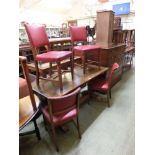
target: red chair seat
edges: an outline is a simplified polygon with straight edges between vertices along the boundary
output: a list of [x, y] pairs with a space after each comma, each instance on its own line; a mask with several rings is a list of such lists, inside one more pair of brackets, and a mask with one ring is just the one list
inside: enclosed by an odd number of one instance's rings
[[[52, 120], [55, 126], [61, 125], [62, 124], [71, 120], [73, 120], [74, 117], [77, 117], [78, 113], [78, 110], [76, 109], [74, 109], [70, 111], [69, 112], [64, 114], [56, 115], [53, 116], [53, 120]], [[42, 108], [42, 111], [44, 115], [48, 121], [49, 123], [53, 123], [50, 121], [50, 115], [48, 110], [48, 106], [44, 107], [46, 108]]]
[[92, 90], [101, 91], [107, 91], [109, 88], [108, 81], [106, 80], [101, 79], [97, 81], [92, 84], [91, 87]]
[[38, 54], [36, 57], [37, 60], [39, 61], [50, 62], [54, 62], [61, 61], [69, 57], [70, 55], [71, 57], [72, 52], [68, 51], [59, 51], [61, 52], [57, 51], [49, 51], [49, 52], [41, 54]]
[[83, 45], [81, 46], [75, 46], [73, 49], [77, 51], [79, 51], [88, 52], [86, 51], [90, 52], [90, 50], [96, 50], [100, 48], [99, 46], [95, 45]]

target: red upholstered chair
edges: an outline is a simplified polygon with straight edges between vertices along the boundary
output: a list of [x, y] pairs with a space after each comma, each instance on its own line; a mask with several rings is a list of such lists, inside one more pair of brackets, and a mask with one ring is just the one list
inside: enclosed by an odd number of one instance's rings
[[[48, 80], [52, 78], [46, 78], [39, 76], [39, 73], [38, 62], [49, 62], [49, 68], [50, 66], [49, 72], [50, 77], [52, 73], [52, 63], [56, 63], [57, 65], [58, 79], [59, 77], [60, 90], [63, 90], [62, 77], [62, 72], [70, 71], [73, 79], [73, 61], [72, 52], [68, 51], [50, 51], [50, 45], [46, 31], [44, 26], [32, 25], [25, 23], [24, 25], [29, 39], [32, 50], [35, 63], [37, 82], [38, 87], [39, 85], [39, 81], [40, 77], [42, 79]], [[66, 59], [67, 59], [70, 58], [70, 70], [66, 70], [62, 71], [61, 62]], [[45, 53], [39, 54], [40, 48], [41, 47], [45, 47], [46, 49]]]
[[[97, 60], [96, 62], [98, 65], [100, 69], [100, 47], [96, 45], [89, 45], [85, 44], [87, 43], [87, 32], [86, 27], [82, 26], [81, 27], [75, 26], [71, 26], [70, 28], [70, 32], [72, 45], [72, 49], [74, 56], [80, 56], [82, 61], [83, 71], [84, 75], [86, 71], [86, 66], [88, 62], [88, 55], [89, 53], [93, 54], [93, 53], [95, 54], [94, 56], [94, 58], [97, 52]], [[76, 42], [77, 43], [79, 42], [81, 42], [85, 45], [78, 46], [74, 46]]]
[[[19, 59], [22, 66], [23, 72], [24, 74], [24, 78], [19, 77], [19, 128], [20, 136], [23, 136], [29, 134], [36, 133], [37, 138], [40, 140], [40, 133], [37, 125], [36, 120], [40, 115], [41, 113], [40, 109], [38, 107], [40, 102], [39, 98], [35, 95], [34, 96], [33, 92], [30, 79], [28, 73], [28, 71], [26, 63], [26, 58], [20, 56]], [[35, 130], [23, 133], [22, 130], [26, 125], [30, 123], [31, 122], [35, 123], [34, 124]]]
[[88, 84], [89, 93], [90, 92], [95, 91], [100, 93], [103, 94], [107, 94], [107, 101], [108, 107], [110, 107], [109, 96], [111, 99], [111, 83], [113, 74], [115, 70], [119, 68], [119, 65], [116, 63], [115, 62], [112, 66], [110, 71], [109, 71], [106, 79], [97, 79]]
[[42, 108], [42, 112], [44, 117], [45, 124], [46, 124], [50, 125], [52, 129], [53, 141], [56, 147], [56, 150], [59, 151], [59, 149], [56, 140], [56, 136], [55, 127], [61, 126], [62, 125], [67, 122], [72, 121], [70, 120], [76, 119], [77, 123], [76, 127], [77, 127], [78, 132], [79, 136], [79, 138], [81, 138], [79, 122], [78, 118], [79, 110], [78, 98], [80, 90], [80, 88], [77, 89], [71, 93], [67, 95], [59, 97], [52, 97], [48, 98], [48, 105]]

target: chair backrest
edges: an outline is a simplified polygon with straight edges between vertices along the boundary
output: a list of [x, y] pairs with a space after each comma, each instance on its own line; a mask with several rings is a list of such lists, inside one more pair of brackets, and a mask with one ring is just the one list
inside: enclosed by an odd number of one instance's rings
[[110, 71], [108, 75], [107, 82], [108, 80], [108, 85], [111, 86], [111, 82], [114, 71], [118, 69], [119, 68], [119, 64], [118, 63], [114, 63], [112, 66]]
[[87, 32], [86, 27], [82, 26], [70, 26], [70, 29], [71, 41], [74, 42], [78, 41], [76, 42], [81, 41], [82, 41], [86, 42], [87, 40]]
[[36, 47], [37, 48], [47, 45], [49, 45], [49, 42], [45, 27], [46, 26], [38, 25], [33, 25], [26, 23], [24, 23], [25, 28], [28, 35], [29, 40], [32, 47]]
[[70, 111], [71, 110], [76, 108], [77, 110], [79, 109], [78, 100], [79, 97], [77, 96], [79, 96], [80, 88], [77, 88], [76, 90], [66, 95], [59, 97], [52, 97], [48, 98], [48, 104], [51, 116], [56, 115], [64, 114]]
[[19, 60], [21, 64], [24, 76], [24, 78], [19, 78], [19, 99], [20, 99], [29, 95], [30, 97], [30, 98], [33, 108], [34, 112], [37, 108], [36, 107], [36, 104], [32, 88], [30, 78], [28, 72], [29, 74], [26, 62], [26, 57], [20, 56], [19, 55]]
[[19, 78], [19, 99], [23, 98], [29, 95], [29, 91], [27, 83], [25, 79], [20, 77]]

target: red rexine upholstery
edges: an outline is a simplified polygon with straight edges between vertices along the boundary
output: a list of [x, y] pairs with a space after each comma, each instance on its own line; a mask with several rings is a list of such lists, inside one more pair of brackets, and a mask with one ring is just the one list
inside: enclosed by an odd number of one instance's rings
[[109, 87], [111, 87], [111, 82], [114, 71], [119, 68], [119, 67], [118, 63], [114, 63], [112, 66], [111, 71], [109, 73], [107, 80]]
[[[67, 95], [59, 97], [52, 97], [48, 99], [49, 101], [49, 105], [52, 110], [52, 115], [51, 117], [56, 116], [61, 116], [61, 118], [64, 114], [64, 116], [69, 112], [73, 110], [77, 110], [78, 113], [78, 102], [77, 104], [78, 99], [79, 98], [77, 98], [80, 91], [80, 88], [78, 88], [78, 89], [71, 93]], [[45, 114], [46, 112], [45, 117], [47, 116], [47, 111], [48, 113], [49, 111], [48, 116], [49, 114], [50, 115], [49, 109], [50, 108], [45, 107], [45, 110], [43, 107], [43, 115], [45, 111]], [[49, 116], [46, 118], [48, 119], [48, 117], [50, 117], [50, 116]]]
[[80, 92], [80, 88], [77, 88], [76, 90], [72, 92], [67, 95], [62, 96], [58, 97], [49, 97], [48, 100], [48, 105], [42, 108], [42, 112], [44, 117], [45, 122], [51, 125], [52, 130], [53, 140], [55, 144], [57, 152], [59, 149], [57, 144], [56, 139], [55, 127], [58, 126], [62, 125], [67, 122], [76, 119], [77, 121], [77, 128], [79, 136], [80, 139], [81, 137], [79, 123], [78, 119], [79, 109], [78, 97]]
[[95, 84], [91, 86], [91, 89], [99, 91], [107, 91], [109, 87], [108, 82], [109, 81], [105, 80], [99, 79]]
[[108, 79], [99, 79], [95, 80], [91, 83], [90, 83], [88, 87], [89, 87], [89, 91], [95, 91], [105, 94], [107, 94], [107, 98], [108, 106], [110, 107], [109, 99], [109, 95], [111, 99], [111, 82], [114, 71], [119, 68], [119, 65], [116, 63], [115, 62], [112, 66], [107, 78]]
[[20, 77], [19, 78], [19, 99], [20, 99], [29, 95], [29, 92], [26, 80]]
[[30, 38], [30, 44], [31, 42], [32, 46], [36, 47], [40, 47], [45, 45], [49, 45], [49, 42], [47, 34], [44, 27], [42, 26], [36, 25], [38, 26], [34, 25], [25, 24], [25, 28], [28, 34], [29, 40]]
[[72, 54], [72, 52], [68, 51], [66, 54], [66, 51], [60, 51], [62, 52], [54, 51], [49, 51], [49, 52], [41, 54], [38, 54], [36, 57], [36, 58], [38, 61], [51, 62], [61, 61], [71, 56]]
[[66, 122], [70, 121], [74, 118], [77, 118], [75, 117], [79, 114], [78, 113], [77, 109], [74, 109], [70, 111], [67, 113], [55, 116], [55, 114], [52, 118], [52, 122], [51, 122], [49, 113], [48, 108], [49, 107], [47, 107], [42, 110], [42, 111], [44, 115], [49, 123], [53, 123], [55, 125], [53, 126], [58, 126], [65, 123]]
[[96, 50], [100, 48], [99, 46], [95, 45], [84, 45], [80, 46], [75, 46], [73, 49], [77, 51], [89, 52], [90, 50], [94, 51], [92, 50]]
[[82, 26], [81, 27], [73, 26], [71, 27], [70, 28], [71, 34], [71, 38], [72, 42], [77, 41], [87, 41], [87, 34], [86, 27]]

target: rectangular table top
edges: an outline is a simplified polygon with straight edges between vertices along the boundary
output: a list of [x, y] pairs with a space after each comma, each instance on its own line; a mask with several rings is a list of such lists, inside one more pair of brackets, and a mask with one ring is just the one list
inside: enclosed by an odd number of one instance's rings
[[38, 93], [44, 96], [45, 97], [50, 97], [61, 96], [67, 94], [72, 91], [79, 87], [81, 87], [85, 84], [89, 82], [89, 81], [102, 74], [106, 72], [109, 69], [106, 67], [100, 67], [100, 69], [99, 70], [98, 66], [93, 65], [88, 67], [85, 74], [83, 74], [83, 69], [81, 67], [77, 66], [75, 66], [74, 71], [74, 78], [72, 81], [71, 75], [72, 74], [68, 73], [63, 74], [63, 91], [60, 91], [58, 79], [54, 79], [53, 81], [49, 81], [43, 80], [40, 79], [40, 88], [39, 90], [36, 84], [36, 82], [35, 80], [32, 84], [33, 90], [34, 90]]

